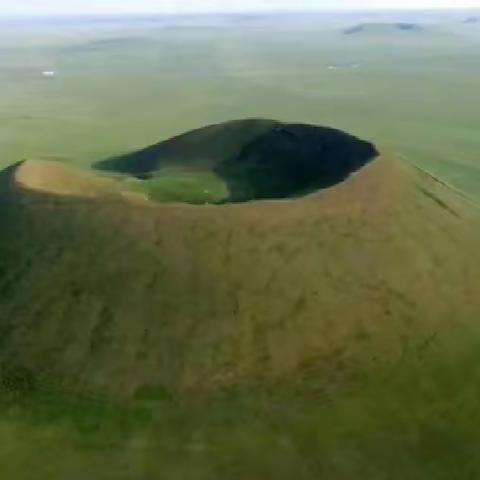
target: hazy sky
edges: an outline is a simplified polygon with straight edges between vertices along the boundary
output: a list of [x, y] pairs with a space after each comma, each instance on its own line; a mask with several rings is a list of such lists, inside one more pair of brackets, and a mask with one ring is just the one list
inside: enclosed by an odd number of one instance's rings
[[354, 9], [375, 8], [379, 9], [396, 8], [480, 8], [480, 0], [0, 0], [0, 14], [51, 14], [55, 13], [68, 14], [73, 13], [92, 14], [96, 13], [163, 12], [190, 12], [260, 10], [291, 10], [314, 9], [318, 10], [327, 9]]

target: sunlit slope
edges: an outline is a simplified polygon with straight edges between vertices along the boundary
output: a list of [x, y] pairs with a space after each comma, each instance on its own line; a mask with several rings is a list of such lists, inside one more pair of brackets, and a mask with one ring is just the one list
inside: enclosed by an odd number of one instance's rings
[[14, 183], [18, 188], [40, 193], [81, 198], [117, 198], [122, 197], [137, 200], [148, 199], [143, 188], [142, 182], [136, 182], [127, 177], [101, 175], [86, 169], [80, 169], [59, 162], [43, 160], [29, 160], [20, 162], [5, 171], [12, 174], [9, 183]]
[[176, 203], [181, 202], [194, 204], [217, 203], [223, 200], [228, 194], [228, 190], [224, 182], [217, 176], [210, 172], [196, 169], [172, 168], [165, 169], [153, 178], [143, 180], [126, 175], [112, 173], [106, 174], [86, 169], [76, 168], [70, 165], [54, 161], [40, 160], [29, 160], [18, 163], [6, 171], [12, 171], [14, 181], [19, 187], [36, 192], [76, 198], [117, 199], [124, 198], [132, 201]]
[[0, 370], [4, 390], [53, 388], [78, 393], [94, 392], [124, 398], [151, 386], [180, 396], [189, 391], [214, 392], [221, 388], [248, 386], [263, 389], [313, 391], [361, 384], [374, 372], [394, 370], [406, 358], [416, 359], [424, 349], [439, 355], [446, 362], [455, 362], [456, 355], [478, 334], [480, 269], [478, 249], [480, 234], [478, 210], [449, 188], [403, 162], [385, 155], [334, 187], [298, 199], [219, 206], [137, 203], [120, 197], [75, 197], [35, 190], [20, 181], [19, 165], [1, 173], [0, 221], [2, 232], [0, 239]]

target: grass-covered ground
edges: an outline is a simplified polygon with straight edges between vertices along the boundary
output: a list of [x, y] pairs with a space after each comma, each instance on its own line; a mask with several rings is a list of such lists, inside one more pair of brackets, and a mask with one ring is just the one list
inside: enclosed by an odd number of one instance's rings
[[214, 173], [200, 170], [196, 171], [174, 168], [166, 168], [153, 178], [142, 180], [128, 180], [124, 183], [130, 190], [143, 192], [148, 200], [159, 202], [182, 202], [200, 205], [203, 204], [213, 204], [220, 203], [228, 197], [228, 189], [225, 183]]
[[290, 396], [252, 393], [246, 390], [206, 399], [190, 399], [182, 404], [165, 399], [139, 400], [128, 405], [117, 405], [99, 400], [72, 400], [54, 396], [30, 397], [29, 401], [10, 407], [3, 405], [0, 423], [0, 475], [11, 480], [115, 479], [128, 480], [243, 480], [247, 479], [358, 480], [405, 480], [469, 480], [479, 477], [478, 434], [480, 419], [476, 401], [478, 394], [478, 356], [463, 355], [457, 359], [464, 372], [461, 376], [456, 369], [427, 353], [403, 365], [395, 374], [381, 368], [365, 381], [364, 388], [357, 390], [354, 383], [341, 392], [321, 392], [308, 398], [289, 391]]
[[0, 477], [14, 480], [113, 479], [138, 480], [242, 480], [249, 479], [372, 480], [469, 480], [480, 475], [478, 387], [480, 340], [478, 323], [480, 270], [477, 252], [480, 230], [478, 209], [444, 185], [404, 163], [384, 155], [367, 166], [344, 183], [300, 200], [222, 206], [148, 205], [127, 201], [67, 197], [24, 188], [21, 171], [2, 173], [0, 196], [0, 335]]
[[197, 205], [212, 204], [217, 204], [226, 200], [228, 196], [228, 189], [225, 183], [220, 177], [209, 171], [198, 169], [166, 168], [150, 178], [142, 179], [126, 175], [111, 173], [104, 173], [74, 166], [57, 161], [29, 160], [18, 164], [16, 170], [16, 180], [20, 186], [37, 192], [77, 198], [101, 198], [105, 200], [120, 199], [149, 201], [163, 203], [188, 203]]
[[[395, 150], [479, 200], [480, 176], [478, 164], [480, 117], [480, 102], [478, 93], [480, 30], [479, 24], [463, 24], [464, 14], [417, 14], [394, 19], [428, 25], [423, 32], [343, 35], [345, 28], [373, 21], [355, 16], [242, 20], [218, 19], [189, 20], [180, 25], [163, 21], [116, 23], [92, 23], [3, 26], [0, 35], [0, 164], [5, 165], [27, 157], [58, 157], [84, 163], [139, 148], [193, 128], [237, 118], [256, 117], [330, 125], [346, 130]], [[57, 71], [56, 77], [42, 77], [41, 71]], [[393, 19], [376, 17], [374, 21], [389, 21]]]
[[[107, 201], [23, 192], [2, 179], [0, 190], [0, 478], [8, 480], [291, 480], [474, 480], [480, 477], [479, 341], [479, 211], [443, 185], [387, 156], [336, 188], [299, 201], [222, 206], [145, 206], [127, 199]], [[342, 35], [344, 28], [371, 20], [351, 17], [241, 22], [168, 27], [159, 22], [94, 24], [1, 26], [0, 37], [0, 164], [4, 166], [25, 158], [54, 158], [81, 166], [145, 146], [189, 129], [234, 118], [259, 117], [334, 125], [389, 147], [479, 200], [480, 102], [478, 93], [480, 30], [455, 16], [425, 18], [436, 26], [414, 36]], [[203, 200], [196, 178], [171, 170], [168, 178], [152, 179], [147, 194], [163, 196], [172, 185]], [[85, 176], [72, 182], [84, 194], [117, 188], [120, 178]], [[69, 191], [70, 170], [56, 169], [40, 186]], [[24, 187], [39, 186], [37, 172], [27, 169]], [[41, 77], [47, 69], [58, 72], [55, 77]], [[140, 181], [125, 182], [135, 191]]]

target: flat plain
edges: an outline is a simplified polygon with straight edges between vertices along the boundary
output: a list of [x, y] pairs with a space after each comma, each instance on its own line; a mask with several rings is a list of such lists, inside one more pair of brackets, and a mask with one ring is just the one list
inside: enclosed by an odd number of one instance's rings
[[[123, 21], [91, 21], [3, 25], [0, 34], [0, 166], [28, 158], [56, 158], [83, 164], [142, 147], [194, 128], [234, 119], [250, 117], [270, 118], [290, 122], [300, 121], [344, 129], [392, 150], [480, 201], [480, 177], [478, 155], [480, 148], [480, 98], [478, 94], [480, 30], [479, 23], [463, 23], [464, 13], [437, 14], [417, 13], [391, 18], [385, 14], [373, 16], [373, 22], [409, 21], [424, 26], [421, 31], [361, 30], [354, 34], [344, 34], [347, 28], [372, 23], [372, 17], [347, 15], [173, 18], [158, 18]], [[44, 76], [41, 72], [53, 72], [55, 76]]]

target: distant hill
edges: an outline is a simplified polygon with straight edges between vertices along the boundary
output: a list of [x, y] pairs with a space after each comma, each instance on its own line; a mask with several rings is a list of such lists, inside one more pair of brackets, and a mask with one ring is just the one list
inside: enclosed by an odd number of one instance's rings
[[348, 28], [343, 31], [344, 34], [349, 35], [363, 33], [375, 34], [386, 33], [417, 33], [424, 32], [425, 28], [423, 25], [414, 23], [362, 23]]
[[101, 39], [85, 42], [87, 43], [80, 43], [65, 47], [61, 50], [66, 54], [71, 53], [77, 53], [109, 51], [114, 50], [128, 51], [131, 49], [148, 48], [156, 45], [156, 40], [146, 37], [134, 36], [128, 37], [117, 37]]
[[480, 22], [480, 17], [476, 17], [472, 16], [474, 17], [469, 17], [464, 20], [463, 23], [467, 24], [471, 24], [478, 23]]

